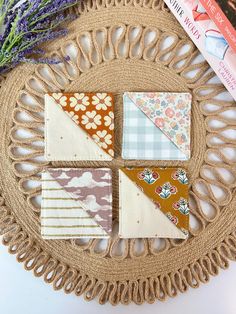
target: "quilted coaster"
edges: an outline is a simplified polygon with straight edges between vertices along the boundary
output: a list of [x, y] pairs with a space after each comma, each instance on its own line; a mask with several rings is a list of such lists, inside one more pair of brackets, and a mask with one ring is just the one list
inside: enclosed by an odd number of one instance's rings
[[126, 92], [123, 99], [124, 105], [124, 111], [123, 144], [122, 157], [125, 159], [162, 160], [188, 160], [190, 157], [190, 132], [191, 94], [187, 93], [154, 93]]
[[121, 238], [152, 238], [159, 237], [184, 239], [188, 236], [189, 222], [188, 189], [188, 181], [185, 170], [178, 168], [123, 168], [119, 170], [120, 182], [120, 217], [119, 234]]
[[73, 169], [75, 168], [50, 168], [42, 174], [42, 192], [41, 225], [41, 234], [43, 238], [48, 239], [90, 238], [109, 238], [112, 226], [112, 174], [110, 169], [102, 168], [95, 169], [89, 168]]
[[59, 160], [112, 160], [114, 156], [114, 103], [112, 94], [104, 93], [53, 93], [45, 95], [45, 157], [48, 161]]

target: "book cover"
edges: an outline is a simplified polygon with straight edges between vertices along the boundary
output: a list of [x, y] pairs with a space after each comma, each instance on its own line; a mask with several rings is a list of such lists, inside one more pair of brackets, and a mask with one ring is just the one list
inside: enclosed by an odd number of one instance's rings
[[226, 40], [217, 26], [212, 20], [204, 7], [199, 0], [164, 0], [167, 5], [177, 19], [195, 44], [216, 74], [236, 101], [236, 53]]
[[218, 28], [229, 44], [234, 50], [236, 53], [236, 0], [200, 0], [201, 3], [210, 17], [215, 23]]

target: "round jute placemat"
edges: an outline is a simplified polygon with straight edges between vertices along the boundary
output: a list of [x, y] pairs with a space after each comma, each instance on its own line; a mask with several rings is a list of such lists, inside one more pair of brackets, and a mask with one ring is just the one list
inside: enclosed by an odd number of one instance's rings
[[[211, 275], [217, 275], [220, 268], [227, 268], [230, 260], [236, 260], [236, 233], [235, 188], [236, 182], [235, 159], [236, 141], [231, 133], [235, 134], [235, 105], [224, 88], [215, 78], [214, 74], [162, 1], [146, 0], [93, 0], [85, 2], [78, 10], [80, 17], [69, 25], [69, 36], [47, 44], [48, 52], [62, 56], [70, 55], [70, 60], [58, 65], [22, 65], [17, 67], [2, 80], [0, 92], [0, 132], [1, 136], [0, 193], [0, 232], [3, 236], [3, 244], [8, 245], [10, 253], [16, 254], [18, 262], [23, 262], [26, 270], [32, 270], [37, 277], [42, 276], [47, 283], [52, 283], [55, 289], [63, 288], [66, 293], [83, 294], [87, 301], [97, 297], [100, 303], [109, 302], [113, 304], [134, 302], [138, 304], [162, 300], [208, 281]], [[114, 232], [111, 240], [91, 240], [45, 241], [40, 236], [40, 174], [47, 166], [60, 167], [106, 166], [113, 168], [114, 182]], [[190, 175], [190, 188], [191, 226], [189, 239], [183, 241], [169, 240], [139, 239], [122, 240], [117, 237], [118, 209], [117, 168], [124, 165], [133, 166], [165, 166], [180, 165], [187, 168]], [[49, 91], [65, 91], [107, 91], [114, 92], [116, 96], [116, 159], [110, 163], [102, 162], [60, 162], [46, 163], [43, 157], [44, 147], [44, 111], [43, 94]], [[158, 91], [191, 92], [193, 96], [192, 115], [192, 159], [188, 162], [169, 162], [125, 161], [121, 159], [122, 109], [121, 94], [125, 91]]]

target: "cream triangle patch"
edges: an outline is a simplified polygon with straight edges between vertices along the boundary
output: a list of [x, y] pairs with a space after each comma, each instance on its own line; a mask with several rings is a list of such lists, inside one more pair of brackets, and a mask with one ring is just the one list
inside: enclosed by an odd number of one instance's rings
[[119, 171], [120, 179], [120, 217], [119, 234], [121, 238], [156, 238], [174, 238], [185, 239], [186, 235], [170, 221], [160, 209], [137, 187], [126, 175], [122, 170]]
[[114, 101], [112, 93], [53, 93], [49, 95], [57, 106], [59, 106], [71, 119], [75, 124], [85, 131], [90, 138], [105, 152], [112, 157], [114, 157]]
[[45, 158], [50, 161], [55, 160], [112, 160], [112, 157], [108, 154], [102, 149], [88, 136], [84, 130], [83, 130], [71, 120], [71, 119], [59, 106], [55, 104], [53, 99], [49, 95], [45, 95], [45, 139], [46, 137], [45, 146]]
[[42, 173], [42, 192], [41, 215], [41, 234], [44, 239], [54, 239], [85, 238], [108, 238], [109, 236], [99, 224], [87, 212], [80, 204], [80, 203], [71, 197], [50, 174], [48, 170]]
[[52, 168], [49, 168], [48, 171], [53, 179], [60, 185], [70, 198], [79, 203], [82, 208], [86, 211], [107, 234], [111, 234], [112, 216], [112, 177], [111, 170], [106, 168], [60, 168], [56, 169]]

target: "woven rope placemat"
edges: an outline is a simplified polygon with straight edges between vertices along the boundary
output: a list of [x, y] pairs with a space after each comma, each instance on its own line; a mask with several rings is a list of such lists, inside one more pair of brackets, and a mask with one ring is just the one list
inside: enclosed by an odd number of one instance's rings
[[[0, 193], [0, 233], [3, 237], [3, 244], [8, 245], [10, 253], [16, 254], [18, 262], [23, 262], [26, 270], [32, 270], [36, 276], [42, 276], [47, 283], [52, 283], [55, 289], [63, 288], [66, 293], [83, 294], [87, 301], [96, 297], [100, 303], [109, 302], [113, 304], [134, 302], [138, 304], [162, 300], [186, 291], [189, 287], [198, 287], [201, 282], [208, 282], [211, 275], [217, 275], [220, 268], [227, 268], [230, 260], [236, 260], [236, 233], [235, 188], [236, 182], [235, 159], [230, 157], [228, 153], [236, 150], [236, 142], [230, 133], [235, 131], [235, 122], [228, 113], [236, 108], [222, 85], [214, 79], [214, 74], [162, 1], [154, 0], [90, 0], [77, 9], [82, 16], [69, 25], [69, 35], [65, 38], [57, 40], [47, 45], [48, 52], [62, 57], [69, 54], [71, 59], [59, 65], [20, 65], [1, 81], [0, 98], [0, 132], [1, 136]], [[88, 241], [76, 240], [60, 241], [56, 240], [50, 241], [43, 240], [40, 235], [40, 197], [41, 193], [40, 174], [47, 166], [60, 167], [106, 166], [112, 168], [114, 177], [113, 236], [109, 241], [92, 239]], [[118, 209], [117, 168], [123, 166], [185, 166], [190, 174], [190, 236], [188, 240], [152, 239], [140, 239], [120, 240], [117, 235]], [[60, 162], [46, 163], [43, 157], [44, 147], [44, 108], [43, 95], [49, 91], [65, 91], [109, 91], [115, 93], [116, 103], [116, 159], [110, 163], [104, 162]], [[189, 92], [193, 93], [192, 118], [192, 158], [189, 162], [151, 161], [125, 161], [121, 159], [122, 111], [122, 95], [123, 91], [160, 91]]]

